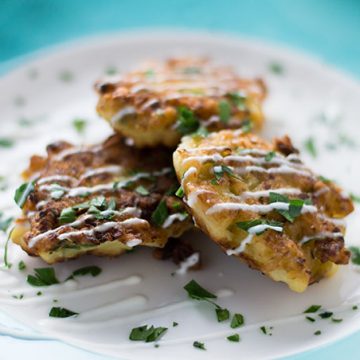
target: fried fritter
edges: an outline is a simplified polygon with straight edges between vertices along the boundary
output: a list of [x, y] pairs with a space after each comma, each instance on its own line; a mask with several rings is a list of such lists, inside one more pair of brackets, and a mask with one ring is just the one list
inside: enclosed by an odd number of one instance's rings
[[180, 141], [181, 136], [196, 131], [199, 127], [208, 131], [217, 131], [221, 129], [237, 129], [243, 127], [258, 130], [262, 127], [263, 122], [262, 103], [265, 97], [266, 90], [263, 82], [258, 79], [253, 80], [241, 78], [230, 68], [218, 67], [214, 66], [205, 59], [191, 58], [187, 59], [171, 59], [162, 63], [149, 63], [132, 72], [123, 75], [115, 81], [99, 82], [95, 86], [100, 98], [97, 107], [98, 114], [108, 121], [115, 131], [132, 139], [137, 147], [154, 146], [161, 144], [174, 148]]
[[170, 237], [178, 237], [193, 225], [181, 200], [172, 195], [179, 186], [172, 167], [171, 154], [166, 148], [158, 148], [145, 151], [129, 146], [120, 136], [114, 135], [99, 145], [79, 148], [65, 142], [54, 143], [47, 147], [47, 157], [32, 156], [29, 168], [23, 173], [25, 180], [34, 179], [34, 189], [28, 196], [23, 209], [23, 217], [17, 220], [11, 239], [23, 248], [29, 255], [39, 256], [49, 264], [77, 257], [83, 254], [92, 254], [100, 256], [116, 256], [138, 245], [162, 248]]
[[303, 165], [296, 150], [288, 137], [277, 139], [271, 144], [252, 134], [245, 134], [241, 131], [224, 130], [206, 137], [196, 136], [186, 136], [174, 154], [174, 163], [177, 174], [182, 183], [184, 198], [197, 226], [206, 233], [229, 255], [233, 255], [244, 261], [251, 267], [260, 271], [276, 281], [285, 282], [293, 291], [300, 292], [305, 290], [308, 285], [334, 273], [338, 264], [348, 264], [350, 253], [344, 246], [345, 225], [341, 219], [353, 210], [353, 204], [334, 183], [316, 175]]

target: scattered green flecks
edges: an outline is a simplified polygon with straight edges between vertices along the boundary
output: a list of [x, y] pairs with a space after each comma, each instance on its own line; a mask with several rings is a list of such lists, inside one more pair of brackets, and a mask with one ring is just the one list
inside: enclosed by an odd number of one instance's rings
[[160, 227], [165, 221], [168, 216], [168, 211], [167, 206], [165, 200], [162, 200], [153, 212], [151, 217], [152, 221], [155, 225]]
[[306, 316], [306, 319], [311, 322], [315, 322], [316, 321], [315, 318], [308, 316]]
[[59, 307], [52, 307], [49, 313], [50, 318], [51, 317], [60, 318], [64, 318], [71, 317], [79, 315], [79, 313], [73, 311], [65, 308]]
[[23, 299], [24, 297], [24, 295], [22, 294], [18, 295], [12, 295], [13, 298], [19, 300]]
[[314, 332], [314, 335], [318, 336], [321, 335], [321, 331], [319, 330], [318, 330]]
[[205, 345], [203, 342], [195, 341], [193, 343], [193, 347], [194, 347], [201, 350], [206, 350]]
[[87, 125], [88, 124], [86, 120], [81, 118], [77, 118], [72, 121], [72, 124], [74, 128], [78, 134], [83, 135], [85, 132]]
[[358, 310], [358, 306], [357, 305], [353, 305], [355, 306], [352, 306], [352, 310], [354, 311]]
[[360, 203], [360, 195], [357, 195], [353, 193], [350, 193], [350, 197], [353, 202]]
[[178, 115], [177, 116], [177, 120], [176, 127], [179, 132], [183, 135], [191, 134], [192, 133], [196, 131], [199, 127], [200, 123], [193, 111], [188, 108], [184, 106], [180, 106], [177, 110]]
[[334, 312], [330, 312], [326, 311], [317, 315], [319, 316], [319, 317], [323, 319], [327, 319], [332, 317], [333, 313]]
[[105, 74], [111, 76], [112, 76], [118, 73], [118, 69], [115, 66], [112, 65], [108, 66], [105, 70]]
[[221, 100], [219, 103], [218, 108], [220, 121], [226, 124], [229, 122], [231, 115], [231, 107], [230, 103], [226, 100]]
[[216, 308], [216, 313], [218, 322], [222, 322], [228, 320], [230, 317], [230, 313], [228, 309], [222, 308]]
[[243, 133], [247, 133], [251, 132], [251, 131], [253, 128], [253, 124], [251, 120], [250, 119], [246, 119], [242, 124], [241, 129]]
[[243, 325], [244, 325], [244, 317], [243, 315], [239, 313], [235, 313], [233, 316], [232, 320], [231, 321], [231, 325], [230, 323], [231, 328], [237, 328]]
[[74, 79], [74, 75], [71, 71], [67, 70], [63, 70], [59, 72], [58, 76], [59, 80], [60, 80], [65, 83], [69, 83], [73, 81]]
[[149, 192], [144, 186], [140, 185], [135, 188], [135, 192], [136, 192], [141, 195], [144, 196], [150, 195], [149, 194]]
[[316, 313], [319, 309], [320, 311], [321, 305], [312, 305], [310, 306], [303, 312], [307, 314], [308, 313]]
[[284, 66], [280, 63], [276, 61], [272, 61], [268, 66], [269, 71], [274, 74], [277, 75], [283, 75], [285, 71]]
[[351, 252], [351, 259], [352, 263], [356, 265], [360, 265], [360, 248], [358, 247], [352, 246], [349, 248]]
[[41, 296], [43, 293], [40, 291], [39, 290], [36, 294], [37, 296]]
[[265, 161], [268, 162], [272, 161], [272, 160], [276, 155], [277, 154], [273, 151], [271, 151], [267, 153], [265, 157]]
[[330, 320], [334, 323], [341, 323], [343, 320], [344, 319], [338, 318], [333, 318]]
[[0, 148], [9, 148], [13, 147], [14, 143], [14, 140], [10, 138], [1, 137], [0, 140]]
[[174, 327], [178, 326], [178, 322], [175, 322], [175, 320], [172, 324], [173, 328]]
[[182, 198], [184, 195], [184, 191], [182, 187], [180, 186], [176, 192], [175, 193], [176, 196], [180, 198]]
[[138, 327], [131, 330], [129, 337], [130, 340], [135, 341], [153, 342], [160, 339], [165, 333], [168, 329], [165, 327], [157, 327], [145, 325]]
[[33, 275], [28, 275], [27, 280], [27, 282], [31, 285], [36, 287], [45, 286], [49, 286], [55, 284], [59, 284], [59, 282], [57, 278], [56, 279], [55, 271], [53, 268], [47, 267], [49, 268], [35, 268], [34, 270], [35, 274]]
[[72, 272], [72, 273], [66, 280], [74, 279], [75, 277], [79, 276], [83, 276], [90, 275], [93, 277], [95, 277], [99, 275], [102, 271], [102, 270], [100, 267], [96, 266], [87, 266], [78, 269]]
[[272, 332], [273, 328], [272, 326], [262, 326], [261, 325], [260, 330], [264, 335], [267, 335], [272, 336]]
[[315, 139], [312, 137], [310, 137], [304, 141], [304, 146], [308, 153], [314, 158], [316, 158], [318, 154], [315, 142]]
[[26, 269], [26, 263], [25, 265], [24, 261], [20, 261], [18, 264], [18, 267], [19, 271], [22, 271]]
[[228, 340], [232, 342], [238, 342], [240, 341], [240, 337], [239, 334], [234, 334], [229, 336], [228, 335], [227, 340]]

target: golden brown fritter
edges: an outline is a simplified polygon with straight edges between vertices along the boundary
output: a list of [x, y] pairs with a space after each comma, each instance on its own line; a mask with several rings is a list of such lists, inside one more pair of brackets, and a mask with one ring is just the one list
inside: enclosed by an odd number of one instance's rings
[[79, 148], [65, 142], [54, 143], [47, 147], [48, 157], [32, 156], [29, 168], [23, 173], [26, 180], [35, 179], [34, 189], [28, 196], [23, 209], [23, 217], [17, 220], [15, 229], [12, 233], [12, 240], [23, 248], [30, 255], [39, 256], [47, 262], [52, 263], [74, 258], [87, 253], [96, 255], [116, 256], [138, 245], [154, 247], [164, 247], [169, 237], [177, 237], [192, 226], [191, 220], [185, 211], [183, 203], [176, 197], [172, 195], [179, 186], [172, 168], [171, 154], [166, 148], [159, 148], [143, 151], [128, 145], [116, 134], [100, 145]]
[[214, 131], [227, 128], [236, 129], [243, 127], [257, 130], [261, 128], [263, 123], [262, 102], [265, 97], [266, 90], [262, 81], [258, 79], [252, 80], [240, 78], [232, 69], [215, 66], [206, 60], [197, 58], [171, 59], [162, 63], [149, 63], [134, 71], [123, 75], [115, 81], [99, 82], [95, 86], [100, 98], [97, 107], [98, 114], [106, 119], [116, 131], [134, 140], [136, 146], [140, 147], [147, 146], [165, 145], [169, 147], [174, 147], [179, 143], [181, 136], [195, 131], [199, 128]]
[[205, 136], [190, 136], [184, 137], [181, 144], [174, 154], [174, 163], [178, 178], [182, 181], [185, 201], [198, 227], [210, 236], [227, 254], [236, 256], [276, 281], [284, 281], [293, 291], [302, 292], [310, 284], [332, 274], [336, 268], [336, 264], [347, 264], [349, 260], [349, 251], [345, 249], [343, 236], [345, 232], [344, 223], [340, 220], [353, 210], [353, 204], [334, 183], [317, 176], [303, 165], [296, 150], [288, 137], [276, 140], [271, 144], [252, 134], [245, 134], [240, 131], [225, 130]]

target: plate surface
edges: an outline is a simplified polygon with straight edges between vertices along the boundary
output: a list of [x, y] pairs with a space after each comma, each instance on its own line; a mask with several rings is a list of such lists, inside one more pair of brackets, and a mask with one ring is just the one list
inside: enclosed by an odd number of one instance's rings
[[[343, 267], [333, 278], [312, 286], [303, 294], [292, 293], [285, 285], [273, 282], [223, 253], [203, 235], [194, 232], [186, 235], [201, 252], [204, 265], [201, 271], [172, 276], [177, 267], [169, 262], [154, 260], [149, 249], [141, 249], [113, 260], [88, 257], [55, 266], [58, 278], [63, 280], [74, 270], [86, 265], [98, 265], [104, 270], [98, 278], [85, 277], [44, 288], [34, 288], [26, 283], [26, 275], [33, 272], [32, 268], [46, 266], [40, 260], [29, 257], [14, 245], [9, 244], [9, 259], [13, 267], [0, 270], [0, 304], [3, 311], [23, 325], [3, 327], [3, 332], [26, 338], [54, 338], [94, 352], [123, 359], [170, 359], [178, 354], [187, 359], [218, 358], [237, 359], [240, 352], [243, 358], [261, 359], [285, 356], [323, 345], [360, 329], [360, 313], [351, 309], [360, 302], [360, 274], [354, 265]], [[8, 217], [20, 213], [13, 203], [13, 191], [21, 182], [19, 175], [27, 165], [29, 157], [35, 153], [43, 154], [46, 144], [56, 140], [65, 139], [79, 144], [100, 141], [112, 132], [95, 113], [96, 96], [92, 88], [93, 82], [108, 72], [124, 72], [143, 60], [173, 56], [205, 55], [220, 63], [234, 66], [241, 75], [263, 77], [270, 88], [265, 108], [267, 123], [264, 136], [268, 138], [288, 134], [302, 151], [306, 163], [323, 176], [334, 179], [348, 191], [357, 193], [360, 168], [358, 159], [360, 132], [358, 113], [360, 85], [346, 76], [320, 62], [286, 50], [256, 42], [205, 34], [147, 32], [100, 38], [80, 42], [39, 57], [0, 79], [1, 138], [13, 138], [14, 145], [8, 148], [0, 147], [1, 202], [0, 208]], [[235, 330], [230, 328], [229, 323], [218, 323], [212, 305], [188, 299], [183, 287], [191, 278], [218, 295], [220, 305], [245, 316], [245, 326]], [[153, 344], [130, 342], [128, 336], [131, 328], [146, 324], [169, 327], [156, 349]], [[320, 304], [343, 321], [338, 323], [318, 318], [312, 323], [306, 320], [303, 311], [312, 304]], [[359, 236], [360, 228], [358, 208], [348, 219], [347, 244], [360, 245]], [[63, 306], [81, 314], [76, 318], [54, 319], [47, 317], [51, 306]], [[85, 132], [78, 135], [72, 121], [78, 118], [87, 120]], [[316, 157], [311, 156], [304, 145], [311, 137], [316, 147]], [[238, 332], [241, 337], [240, 343], [228, 342], [225, 337]], [[196, 349], [191, 344], [196, 340], [206, 343], [207, 352]], [[272, 327], [270, 335], [264, 335], [260, 330], [261, 326]], [[20, 272], [17, 265], [22, 259], [28, 268]], [[1, 234], [1, 257], [4, 252], [5, 235]], [[320, 336], [313, 335], [316, 330], [322, 331]], [[43, 295], [36, 295], [40, 289]], [[180, 324], [172, 327], [174, 321]]]

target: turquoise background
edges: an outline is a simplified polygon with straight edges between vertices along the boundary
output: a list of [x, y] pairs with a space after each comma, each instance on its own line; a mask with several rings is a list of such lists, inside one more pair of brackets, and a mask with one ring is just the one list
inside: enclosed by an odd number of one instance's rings
[[[102, 0], [0, 0], [0, 72], [6, 71], [25, 60], [27, 54], [39, 49], [79, 37], [95, 34], [146, 27], [169, 27], [206, 30], [216, 30], [270, 41], [306, 51], [360, 78], [360, 0], [249, 0], [245, 1], [227, 0], [135, 0]], [[47, 359], [50, 351], [54, 354], [53, 360], [62, 358], [99, 360], [104, 358], [53, 342], [38, 342], [22, 341], [0, 336], [1, 360], [18, 359], [20, 354], [27, 353], [27, 360], [33, 357], [38, 360]], [[315, 359], [320, 360], [359, 359], [360, 332], [328, 347], [293, 357], [290, 359], [303, 360]]]

